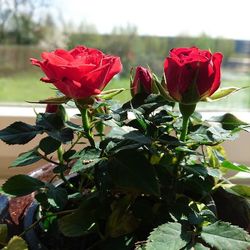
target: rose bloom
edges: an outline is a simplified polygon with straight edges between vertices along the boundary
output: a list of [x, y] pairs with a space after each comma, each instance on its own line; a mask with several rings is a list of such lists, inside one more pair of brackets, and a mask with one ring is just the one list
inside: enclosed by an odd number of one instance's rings
[[141, 66], [137, 66], [136, 69], [135, 75], [131, 85], [131, 92], [132, 96], [134, 96], [139, 93], [145, 93], [149, 95], [152, 91], [152, 84], [153, 78], [151, 72], [145, 68]]
[[42, 60], [40, 61], [36, 59], [31, 59], [32, 64], [38, 66], [42, 69], [46, 76], [40, 80], [49, 83], [51, 83], [66, 96], [75, 99], [83, 99], [91, 96], [100, 94], [109, 81], [118, 73], [122, 70], [122, 65], [119, 57], [110, 55], [106, 55], [99, 50], [82, 46], [78, 46], [73, 49], [68, 51], [66, 50], [60, 49], [50, 52], [44, 52], [41, 54]]
[[190, 104], [198, 102], [200, 100], [210, 96], [219, 88], [221, 80], [221, 65], [223, 57], [221, 53], [216, 53], [212, 54], [206, 50], [201, 50], [195, 47], [189, 48], [175, 48], [170, 51], [170, 56], [165, 59], [164, 66], [164, 70], [168, 92], [173, 99], [184, 104]]

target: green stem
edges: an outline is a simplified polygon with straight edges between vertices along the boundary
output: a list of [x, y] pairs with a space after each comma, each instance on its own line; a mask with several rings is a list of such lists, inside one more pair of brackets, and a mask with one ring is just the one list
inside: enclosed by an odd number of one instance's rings
[[46, 161], [56, 165], [58, 165], [56, 166], [61, 165], [56, 161], [54, 161], [49, 158], [45, 155], [44, 155], [39, 152], [37, 152], [39, 156], [41, 156], [42, 159], [46, 160]]
[[[186, 105], [179, 103], [179, 108], [182, 115], [183, 120], [182, 123], [182, 128], [180, 138], [181, 141], [184, 142], [186, 141], [186, 137], [188, 132], [189, 121], [190, 117], [193, 113], [196, 107], [196, 104]], [[173, 188], [175, 193], [177, 181], [179, 177], [179, 173], [181, 169], [180, 166], [181, 161], [183, 160], [185, 156], [184, 152], [178, 152], [177, 155], [177, 161], [175, 165], [173, 183]], [[176, 194], [174, 198], [175, 200], [176, 198]]]
[[70, 147], [67, 151], [67, 152], [73, 149], [78, 142], [79, 142], [82, 137], [82, 132], [79, 132], [77, 136], [77, 140], [76, 138], [75, 142], [72, 143]]
[[[62, 179], [66, 186], [70, 188], [71, 190], [75, 190], [75, 188], [73, 184], [68, 181], [64, 174], [64, 171], [65, 170], [61, 169], [59, 175], [60, 173], [60, 178]], [[60, 146], [57, 150], [57, 152], [59, 164], [63, 166], [64, 165], [63, 152], [63, 148], [61, 144]]]
[[186, 140], [186, 136], [188, 131], [189, 120], [189, 116], [185, 117], [183, 117], [182, 128], [181, 134], [180, 136], [180, 140], [184, 142]]
[[186, 140], [186, 136], [188, 131], [189, 120], [191, 115], [192, 115], [195, 110], [196, 106], [196, 104], [185, 105], [181, 103], [179, 103], [179, 108], [183, 118], [182, 126], [181, 137], [180, 135], [180, 140], [184, 142]]
[[65, 176], [63, 171], [60, 171], [60, 177], [63, 181], [66, 186], [70, 189], [74, 191], [78, 191], [70, 181], [68, 180], [67, 179]]
[[83, 127], [86, 134], [87, 139], [88, 139], [91, 146], [94, 147], [95, 147], [95, 144], [92, 133], [91, 134], [90, 123], [89, 119], [88, 110], [85, 108], [79, 108], [80, 112], [81, 112], [82, 122]]
[[57, 154], [59, 163], [62, 164], [63, 164], [63, 148], [61, 144], [60, 146], [57, 150]]
[[19, 237], [23, 237], [26, 233], [32, 229], [44, 219], [57, 215], [62, 215], [72, 213], [76, 211], [78, 209], [74, 209], [70, 210], [66, 210], [57, 212], [52, 214], [48, 214], [48, 215], [42, 217], [36, 221], [23, 231], [19, 236]]

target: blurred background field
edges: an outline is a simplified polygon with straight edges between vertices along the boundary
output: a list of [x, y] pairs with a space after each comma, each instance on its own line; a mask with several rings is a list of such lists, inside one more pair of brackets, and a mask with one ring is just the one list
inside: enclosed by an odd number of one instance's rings
[[[22, 102], [24, 105], [26, 101], [36, 101], [48, 98], [56, 95], [56, 91], [51, 84], [47, 84], [38, 80], [42, 77], [42, 73], [36, 68], [33, 70], [19, 72], [10, 75], [0, 76], [0, 104], [14, 104], [18, 103], [19, 106]], [[250, 89], [245, 89], [230, 96], [230, 99], [226, 98], [216, 102], [207, 104], [208, 103], [199, 103], [198, 109], [213, 110], [232, 110], [230, 111], [249, 110], [250, 108]], [[246, 86], [250, 86], [250, 75], [243, 73], [237, 73], [233, 75], [228, 71], [224, 69], [222, 73], [223, 76], [222, 81], [222, 87], [233, 86], [242, 87]], [[115, 78], [107, 85], [106, 90], [110, 89], [125, 88], [126, 90], [120, 94], [114, 98], [122, 102], [129, 100], [130, 96], [130, 92], [129, 87], [130, 83], [128, 78], [122, 77], [124, 78]]]
[[[113, 20], [113, 26], [109, 32], [97, 30], [100, 23], [101, 16], [95, 16], [95, 22], [90, 22], [80, 15], [85, 12], [86, 16], [90, 15], [86, 7], [92, 3], [87, 3], [81, 13], [74, 8], [64, 0], [59, 1], [33, 0], [0, 0], [0, 104], [26, 103], [24, 101], [35, 101], [56, 95], [52, 85], [43, 83], [38, 80], [44, 75], [40, 70], [30, 64], [29, 57], [39, 58], [42, 51], [53, 50], [57, 48], [70, 49], [79, 44], [100, 49], [104, 52], [120, 56], [123, 64], [123, 70], [121, 74], [110, 82], [106, 89], [117, 88], [126, 88], [126, 90], [116, 98], [121, 101], [130, 99], [129, 82], [129, 73], [131, 68], [140, 65], [151, 68], [158, 76], [162, 77], [163, 63], [171, 48], [178, 47], [198, 46], [202, 49], [209, 49], [213, 52], [218, 51], [222, 52], [224, 56], [222, 75], [222, 87], [231, 86], [241, 87], [250, 85], [250, 39], [242, 38], [237, 34], [233, 36], [213, 36], [210, 29], [206, 34], [206, 27], [202, 28], [200, 33], [190, 35], [186, 32], [176, 30], [174, 35], [170, 32], [174, 27], [174, 22], [166, 28], [163, 24], [161, 29], [167, 31], [159, 34], [140, 32], [142, 23], [134, 24], [127, 23], [122, 25], [117, 18], [117, 23]], [[213, 104], [199, 104], [200, 109], [219, 110], [225, 109], [232, 110], [250, 110], [250, 88], [235, 94], [228, 99], [222, 100]], [[75, 16], [71, 14], [71, 19], [66, 17], [65, 8], [70, 12], [74, 10]], [[222, 34], [230, 31], [225, 23], [220, 32]], [[130, 9], [133, 20], [133, 13], [137, 15], [143, 14]], [[234, 6], [228, 5], [228, 14]], [[112, 14], [119, 15], [115, 12], [121, 11], [116, 5], [116, 11]], [[155, 15], [152, 26], [159, 17]], [[156, 0], [155, 5], [159, 3], [164, 1]], [[75, 0], [82, 5], [84, 1]], [[244, 17], [242, 14], [235, 22]], [[227, 21], [230, 16], [222, 17]], [[224, 24], [218, 21], [218, 27]], [[234, 32], [240, 31], [240, 25]], [[225, 16], [226, 13], [219, 12]], [[185, 23], [181, 22], [184, 28]], [[200, 23], [196, 23], [195, 28]], [[213, 26], [213, 31], [217, 29]]]

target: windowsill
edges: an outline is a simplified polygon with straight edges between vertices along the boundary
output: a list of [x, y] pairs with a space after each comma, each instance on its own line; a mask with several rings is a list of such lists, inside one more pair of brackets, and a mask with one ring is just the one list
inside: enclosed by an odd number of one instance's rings
[[[36, 117], [35, 113], [44, 112], [46, 105], [43, 104], [35, 105], [23, 103], [0, 103], [0, 117]], [[202, 110], [198, 110], [206, 120], [213, 116], [218, 116], [222, 115], [226, 113], [230, 113], [234, 115], [239, 119], [247, 123], [250, 123], [250, 110], [248, 111], [233, 111], [227, 110], [223, 111], [221, 110], [217, 111], [213, 111], [209, 110], [210, 111]], [[73, 108], [67, 108], [68, 115], [71, 117], [78, 113], [79, 113], [77, 109]]]

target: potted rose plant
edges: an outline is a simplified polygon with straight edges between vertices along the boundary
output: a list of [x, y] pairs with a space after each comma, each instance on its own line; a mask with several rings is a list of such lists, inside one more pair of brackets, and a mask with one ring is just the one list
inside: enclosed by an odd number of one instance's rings
[[[227, 170], [250, 172], [249, 167], [231, 162], [226, 159], [221, 143], [227, 140], [233, 140], [241, 130], [249, 130], [249, 125], [229, 114], [204, 120], [195, 110], [200, 101], [215, 101], [237, 90], [238, 88], [220, 89], [222, 55], [194, 48], [179, 48], [171, 50], [164, 64], [164, 73], [161, 81], [151, 70], [138, 66], [135, 70], [135, 74], [131, 76], [131, 100], [122, 105], [113, 102], [112, 97], [124, 89], [103, 91], [105, 86], [122, 68], [119, 57], [104, 54], [98, 50], [79, 46], [70, 51], [60, 50], [42, 53], [42, 60], [32, 59], [33, 64], [40, 67], [46, 76], [41, 81], [53, 84], [60, 92], [57, 97], [39, 101], [48, 105], [45, 113], [37, 114], [36, 124], [31, 125], [18, 121], [0, 131], [0, 138], [9, 145], [27, 143], [40, 133], [45, 135], [36, 147], [22, 154], [12, 163], [12, 167], [19, 167], [31, 164], [42, 159], [52, 163], [53, 177], [48, 181], [42, 181], [29, 175], [19, 175], [9, 178], [2, 186], [3, 193], [15, 196], [34, 194], [34, 201], [25, 213], [22, 233], [6, 243], [5, 249], [10, 249], [14, 243], [24, 250], [29, 245], [30, 249], [99, 249], [103, 250], [116, 249], [176, 250], [185, 249], [207, 249], [244, 250], [250, 248], [249, 223], [249, 203], [250, 187], [232, 184], [225, 176]], [[81, 124], [67, 117], [66, 110], [67, 105], [75, 105], [79, 112]], [[31, 231], [35, 237], [34, 241], [30, 240]], [[53, 180], [60, 179], [60, 185]]]

